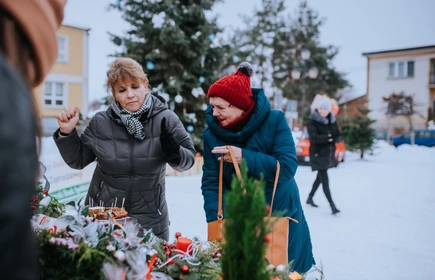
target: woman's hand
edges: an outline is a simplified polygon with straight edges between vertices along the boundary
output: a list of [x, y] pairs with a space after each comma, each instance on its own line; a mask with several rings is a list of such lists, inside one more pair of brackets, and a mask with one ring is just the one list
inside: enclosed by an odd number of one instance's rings
[[[229, 151], [226, 146], [217, 146], [219, 147], [214, 147], [214, 148], [211, 152], [214, 154], [223, 154], [223, 157], [224, 161], [228, 162], [232, 162], [231, 155], [230, 157]], [[242, 149], [238, 147], [232, 146], [230, 146], [232, 149], [236, 158], [238, 164], [240, 164], [242, 159]], [[220, 157], [217, 159], [219, 160], [222, 158]]]
[[79, 111], [77, 107], [73, 108], [68, 108], [64, 111], [58, 115], [57, 120], [60, 128], [60, 132], [65, 133], [63, 134], [68, 134], [72, 133], [76, 126], [78, 122], [79, 118]]

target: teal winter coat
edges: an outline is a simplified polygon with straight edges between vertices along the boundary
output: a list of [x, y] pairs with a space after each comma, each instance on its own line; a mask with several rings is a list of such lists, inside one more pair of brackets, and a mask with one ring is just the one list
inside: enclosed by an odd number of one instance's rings
[[[211, 154], [212, 149], [217, 146], [230, 145], [242, 148], [242, 155], [248, 167], [248, 176], [259, 180], [262, 173], [264, 175], [266, 202], [270, 204], [278, 159], [281, 165], [281, 169], [273, 207], [274, 212], [284, 212], [284, 216], [295, 218], [299, 223], [291, 222], [289, 226], [289, 240], [288, 249], [289, 261], [294, 260], [292, 269], [301, 273], [305, 273], [315, 264], [312, 252], [312, 247], [309, 230], [301, 204], [298, 187], [294, 178], [298, 165], [294, 143], [292, 135], [283, 113], [276, 110], [271, 110], [270, 104], [262, 89], [252, 88], [255, 101], [255, 107], [251, 117], [241, 131], [233, 132], [225, 129], [220, 126], [217, 119], [212, 114], [210, 105], [206, 112], [206, 120], [208, 125], [203, 132], [204, 142], [204, 148], [203, 153], [204, 159], [202, 183], [202, 192], [204, 199], [204, 208], [207, 222], [217, 220], [219, 168], [218, 154]], [[231, 180], [234, 173], [234, 168], [231, 163], [224, 162], [223, 187], [224, 191], [231, 189]]]

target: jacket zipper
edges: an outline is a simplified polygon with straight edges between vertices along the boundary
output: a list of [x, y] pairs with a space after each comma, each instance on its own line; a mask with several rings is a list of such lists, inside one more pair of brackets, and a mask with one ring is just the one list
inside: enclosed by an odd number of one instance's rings
[[157, 211], [160, 217], [162, 214], [160, 210], [160, 200], [161, 190], [161, 186], [162, 185], [158, 184], [157, 201]]
[[132, 197], [133, 182], [134, 168], [133, 148], [134, 142], [134, 136], [132, 135], [130, 135], [130, 156], [132, 168], [131, 174], [129, 179], [130, 181], [130, 187], [128, 195], [128, 204], [129, 208], [127, 209], [130, 209]]

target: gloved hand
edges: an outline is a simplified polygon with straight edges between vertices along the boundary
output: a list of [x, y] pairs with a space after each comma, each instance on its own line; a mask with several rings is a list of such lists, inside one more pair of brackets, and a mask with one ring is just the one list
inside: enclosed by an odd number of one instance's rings
[[168, 130], [166, 126], [166, 118], [164, 117], [161, 122], [161, 129], [160, 140], [163, 153], [165, 161], [169, 163], [178, 164], [181, 160], [179, 151], [180, 147], [180, 145], [176, 139], [174, 137]]

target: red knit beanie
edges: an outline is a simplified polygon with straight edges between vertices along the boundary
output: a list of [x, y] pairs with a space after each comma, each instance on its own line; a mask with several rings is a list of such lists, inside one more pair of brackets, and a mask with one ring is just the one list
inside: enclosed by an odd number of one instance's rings
[[238, 67], [235, 73], [225, 76], [215, 82], [209, 89], [207, 95], [208, 98], [213, 97], [219, 97], [227, 101], [232, 105], [242, 110], [246, 111], [252, 108], [254, 104], [254, 100], [251, 89], [251, 83], [250, 78], [253, 73], [253, 68], [251, 64], [247, 62], [242, 62]]

